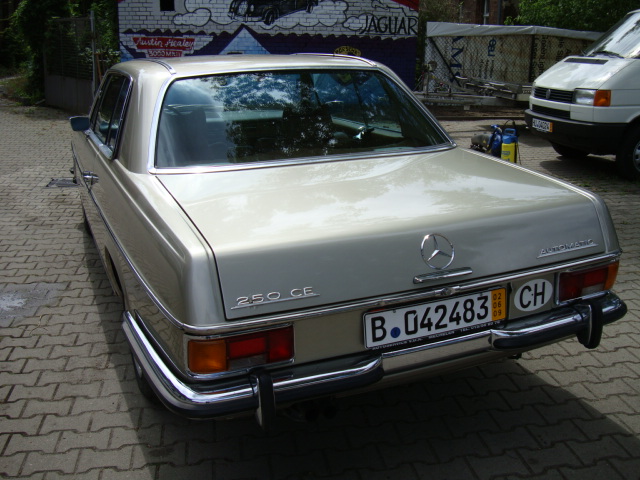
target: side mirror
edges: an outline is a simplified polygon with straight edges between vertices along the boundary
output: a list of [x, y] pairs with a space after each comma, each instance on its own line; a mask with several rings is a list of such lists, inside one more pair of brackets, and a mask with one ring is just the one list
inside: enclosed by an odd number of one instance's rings
[[84, 131], [89, 130], [90, 126], [90, 121], [89, 117], [83, 116], [78, 116], [74, 117], [71, 117], [69, 120], [73, 131]]

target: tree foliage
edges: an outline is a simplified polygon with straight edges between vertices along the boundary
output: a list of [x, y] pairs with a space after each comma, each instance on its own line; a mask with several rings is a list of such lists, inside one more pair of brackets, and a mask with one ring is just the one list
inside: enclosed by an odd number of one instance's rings
[[46, 37], [47, 27], [52, 18], [68, 16], [70, 12], [68, 2], [61, 0], [21, 0], [13, 17], [13, 21], [25, 44], [30, 61], [28, 90], [32, 96], [40, 96], [43, 89], [44, 69], [44, 54], [46, 46]]
[[629, 11], [640, 8], [640, 0], [520, 0], [519, 5], [520, 13], [516, 20], [520, 24], [546, 26], [576, 30], [599, 31], [606, 31]]
[[13, 34], [18, 41], [22, 41], [26, 48], [27, 55], [30, 61], [29, 76], [29, 84], [30, 94], [35, 97], [41, 95], [44, 87], [44, 63], [45, 53], [50, 44], [47, 36], [51, 28], [51, 21], [56, 18], [71, 17], [87, 17], [90, 11], [94, 12], [97, 35], [100, 40], [100, 47], [106, 51], [118, 49], [117, 4], [116, 0], [21, 0], [12, 18]]

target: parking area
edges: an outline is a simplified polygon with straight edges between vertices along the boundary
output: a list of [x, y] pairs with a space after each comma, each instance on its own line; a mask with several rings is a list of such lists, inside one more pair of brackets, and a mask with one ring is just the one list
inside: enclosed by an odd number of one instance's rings
[[[425, 479], [640, 479], [640, 235], [640, 184], [618, 178], [611, 157], [589, 157], [583, 161], [561, 160], [549, 146], [523, 130], [520, 139], [520, 164], [588, 188], [606, 198], [624, 251], [616, 291], [629, 305], [627, 317], [605, 328], [602, 344], [595, 350], [585, 350], [575, 339], [524, 354], [521, 359], [499, 362], [402, 387], [336, 400], [336, 416], [303, 423], [282, 417], [271, 435], [264, 435], [252, 418], [200, 423], [180, 418], [139, 396], [120, 320], [121, 306], [111, 290], [93, 242], [83, 229], [78, 189], [66, 182], [71, 176], [70, 130], [65, 113], [41, 107], [23, 107], [6, 102], [0, 104], [0, 478], [61, 479], [289, 479], [402, 480]], [[485, 119], [441, 122], [461, 147], [469, 147], [471, 136], [505, 120]]]

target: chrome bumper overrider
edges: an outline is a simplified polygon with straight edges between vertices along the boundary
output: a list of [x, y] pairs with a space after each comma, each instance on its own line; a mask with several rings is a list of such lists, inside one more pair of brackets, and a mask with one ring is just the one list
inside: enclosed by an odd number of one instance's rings
[[212, 418], [254, 411], [262, 422], [275, 415], [275, 406], [364, 388], [389, 378], [417, 372], [425, 375], [441, 373], [444, 369], [461, 368], [489, 360], [521, 352], [576, 335], [586, 347], [595, 348], [599, 342], [603, 326], [620, 318], [626, 313], [626, 305], [615, 294], [609, 293], [600, 297], [511, 322], [505, 328], [488, 330], [419, 346], [412, 346], [389, 352], [368, 351], [358, 355], [306, 365], [292, 365], [272, 370], [261, 369], [239, 378], [200, 383], [187, 384], [175, 375], [156, 351], [141, 327], [129, 312], [123, 314], [123, 327], [132, 350], [147, 379], [158, 396], [169, 409], [191, 418]]

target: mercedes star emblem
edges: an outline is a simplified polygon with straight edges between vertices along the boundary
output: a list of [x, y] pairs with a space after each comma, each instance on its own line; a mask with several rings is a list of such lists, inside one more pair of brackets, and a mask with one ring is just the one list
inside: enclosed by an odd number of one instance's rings
[[443, 270], [450, 266], [454, 259], [455, 254], [453, 244], [444, 236], [440, 234], [429, 234], [424, 237], [421, 246], [421, 252], [423, 259], [428, 266], [437, 270]]

